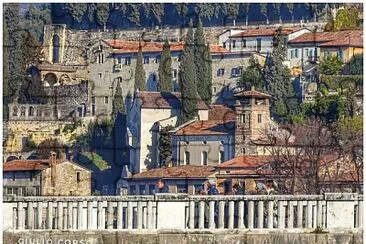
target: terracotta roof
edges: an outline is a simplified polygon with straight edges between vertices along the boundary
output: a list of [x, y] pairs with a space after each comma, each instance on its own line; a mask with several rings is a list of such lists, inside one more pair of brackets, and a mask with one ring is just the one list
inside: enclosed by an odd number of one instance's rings
[[235, 121], [231, 120], [232, 121], [214, 120], [197, 120], [181, 128], [175, 132], [175, 135], [220, 135], [227, 134], [231, 132], [234, 132], [235, 128]]
[[[140, 91], [138, 95], [141, 103], [141, 107], [143, 108], [164, 109], [180, 109], [181, 107], [181, 93], [177, 92], [167, 93], [161, 92], [156, 92]], [[209, 106], [201, 99], [199, 99], [198, 102], [197, 106], [199, 110], [208, 110]]]
[[[293, 39], [288, 42], [289, 44], [302, 43], [311, 43], [316, 42], [320, 43], [331, 42], [339, 40], [349, 39], [348, 38], [350, 35], [353, 40], [354, 38], [357, 44], [357, 38], [361, 39], [362, 32], [363, 31], [341, 31], [337, 32], [324, 32], [306, 33], [298, 37]], [[361, 40], [361, 44], [362, 44], [362, 40]]]
[[235, 94], [234, 96], [237, 97], [247, 97], [252, 98], [250, 97], [257, 98], [270, 98], [271, 96], [269, 94], [257, 91], [252, 89], [252, 90], [247, 91], [243, 91]]
[[222, 163], [215, 168], [221, 169], [226, 168], [250, 169], [255, 169], [259, 167], [272, 161], [273, 161], [273, 157], [271, 156], [259, 156], [257, 155], [253, 156], [247, 155], [243, 155], [245, 156], [238, 156], [232, 159]]
[[[230, 38], [235, 37], [233, 38], [240, 37], [246, 37], [265, 36], [272, 36], [275, 34], [276, 30], [276, 28], [268, 28], [264, 29], [249, 29], [239, 33], [230, 36]], [[282, 28], [282, 33], [285, 35], [291, 34], [292, 33], [301, 29], [302, 28]]]
[[214, 167], [210, 166], [187, 165], [182, 165], [184, 166], [181, 166], [161, 168], [152, 169], [147, 171], [136, 174], [130, 177], [132, 179], [155, 178], [207, 178], [211, 175], [214, 174]]
[[[48, 158], [44, 160], [15, 160], [7, 162], [3, 164], [3, 170], [4, 172], [15, 171], [41, 171], [50, 167]], [[58, 164], [64, 162], [63, 160], [57, 160], [56, 163]]]
[[331, 41], [323, 43], [318, 46], [322, 47], [335, 47], [344, 46], [359, 47], [363, 47], [363, 43], [362, 32], [352, 32], [351, 34], [343, 36]]
[[273, 175], [275, 171], [271, 170], [253, 169], [245, 169], [243, 170], [236, 170], [230, 171], [230, 175], [238, 175], [242, 176], [247, 175], [253, 176], [254, 175]]
[[209, 109], [208, 119], [211, 120], [222, 120], [227, 121], [232, 120], [236, 120], [236, 111], [224, 105], [215, 104], [211, 104], [213, 105], [210, 105], [210, 111]]
[[[113, 53], [121, 53], [119, 54], [128, 53], [137, 53], [139, 48], [139, 41], [135, 41], [115, 40], [103, 40], [105, 43], [114, 49]], [[163, 49], [164, 42], [141, 42], [143, 52], [161, 52]], [[174, 43], [170, 43], [170, 50], [173, 51], [182, 51], [184, 46], [184, 42], [172, 42]], [[229, 51], [228, 50], [218, 45], [210, 45], [210, 49], [212, 53], [226, 53]]]

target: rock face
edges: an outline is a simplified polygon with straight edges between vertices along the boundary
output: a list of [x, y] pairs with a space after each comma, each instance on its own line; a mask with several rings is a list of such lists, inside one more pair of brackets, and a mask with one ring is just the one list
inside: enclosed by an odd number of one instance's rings
[[13, 233], [9, 231], [4, 231], [4, 243], [58, 243], [62, 239], [61, 243], [106, 244], [139, 243], [153, 244], [162, 243], [170, 243], [183, 244], [194, 243], [217, 244], [229, 244], [240, 243], [253, 244], [260, 243], [283, 244], [287, 243], [310, 244], [316, 243], [321, 244], [335, 243], [340, 244], [356, 244], [363, 243], [361, 233], [332, 233], [322, 234], [300, 233], [253, 232], [237, 231], [196, 231], [192, 232], [176, 231], [137, 231], [84, 231], [71, 232], [33, 231], [19, 232]]

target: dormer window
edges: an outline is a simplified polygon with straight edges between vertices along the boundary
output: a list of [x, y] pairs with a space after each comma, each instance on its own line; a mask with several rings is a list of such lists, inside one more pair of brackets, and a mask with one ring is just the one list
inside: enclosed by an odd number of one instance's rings
[[99, 45], [99, 50], [103, 50], [103, 45]]

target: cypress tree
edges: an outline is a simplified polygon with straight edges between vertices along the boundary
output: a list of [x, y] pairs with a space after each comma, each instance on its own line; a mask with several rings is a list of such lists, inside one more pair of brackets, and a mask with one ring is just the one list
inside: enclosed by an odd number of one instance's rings
[[123, 99], [122, 91], [119, 80], [117, 81], [116, 89], [112, 103], [112, 118], [114, 122], [117, 117], [118, 113], [125, 114], [125, 107]]
[[212, 63], [209, 47], [206, 46], [202, 25], [200, 18], [198, 20], [197, 28], [195, 33], [194, 44], [194, 62], [196, 67], [197, 87], [197, 92], [206, 103], [210, 103], [212, 95], [212, 73], [211, 61]]
[[198, 113], [197, 106], [197, 102], [198, 98], [196, 84], [196, 69], [194, 61], [194, 41], [192, 25], [192, 20], [188, 31], [185, 46], [184, 44], [183, 52], [180, 64], [180, 68], [179, 72], [181, 91], [182, 102], [181, 115], [179, 119], [178, 124], [182, 124], [194, 118]]
[[271, 96], [272, 113], [278, 118], [282, 117], [289, 117], [289, 115], [296, 113], [298, 105], [297, 99], [295, 97], [291, 80], [290, 69], [286, 66], [283, 63], [285, 59], [286, 51], [285, 41], [284, 37], [281, 32], [281, 28], [276, 30], [275, 35], [273, 39], [273, 54], [268, 55], [267, 58], [265, 68], [265, 75], [266, 87]]
[[139, 46], [139, 50], [137, 56], [135, 74], [135, 89], [139, 89], [137, 90], [142, 91], [146, 90], [146, 86], [145, 85], [146, 81], [146, 77], [145, 72], [143, 65], [143, 61], [142, 46], [140, 42]]
[[163, 50], [161, 56], [161, 61], [159, 65], [159, 73], [158, 90], [161, 92], [172, 92], [172, 62], [171, 57], [170, 46], [168, 40], [165, 40], [165, 42], [163, 46]]

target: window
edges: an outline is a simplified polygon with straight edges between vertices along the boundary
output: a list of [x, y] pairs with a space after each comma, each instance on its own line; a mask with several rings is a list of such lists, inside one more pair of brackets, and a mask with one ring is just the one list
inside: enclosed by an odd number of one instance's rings
[[226, 48], [226, 42], [223, 42], [222, 44], [223, 48]]
[[131, 65], [131, 57], [125, 57], [125, 65], [129, 65], [127, 66]]
[[341, 60], [343, 60], [343, 52], [340, 48], [337, 52], [337, 57]]
[[236, 48], [236, 40], [233, 40], [232, 47], [235, 48]]
[[176, 69], [173, 69], [172, 72], [172, 76], [173, 78], [177, 78], [177, 75], [178, 73]]
[[200, 184], [196, 184], [198, 185], [194, 185], [194, 189], [196, 195], [197, 193], [198, 195], [199, 191], [203, 191], [204, 189], [204, 185]]
[[225, 71], [222, 67], [221, 69], [218, 69], [217, 72], [217, 76], [224, 76]]
[[177, 184], [177, 193], [188, 193], [188, 188], [186, 184]]
[[36, 111], [36, 116], [40, 117], [41, 115], [42, 117], [42, 112], [40, 108], [37, 108]]
[[208, 163], [208, 153], [205, 151], [204, 151], [200, 154], [202, 154], [201, 157], [201, 164], [203, 165], [207, 165]]
[[213, 93], [216, 93], [217, 92], [217, 88], [215, 87], [213, 87]]
[[256, 51], [259, 52], [261, 52], [261, 38], [257, 38], [257, 47]]
[[34, 177], [34, 176], [33, 172], [30, 172], [30, 178], [29, 176], [30, 181], [33, 181]]
[[139, 195], [146, 195], [146, 189], [145, 185], [140, 185], [139, 188]]
[[246, 48], [246, 39], [242, 39], [242, 48]]
[[99, 45], [99, 50], [103, 50], [103, 45]]
[[158, 55], [155, 57], [155, 63], [160, 63], [161, 57], [162, 56]]
[[81, 173], [80, 172], [76, 172], [76, 178], [78, 184], [81, 180]]
[[309, 56], [309, 48], [308, 50], [306, 47], [304, 56], [307, 57]]
[[144, 56], [144, 60], [143, 63], [145, 64], [149, 64], [149, 56]]
[[246, 150], [245, 152], [245, 148], [242, 148], [242, 154], [245, 154]]
[[136, 186], [135, 185], [131, 185], [129, 191], [130, 189], [130, 195], [136, 195]]
[[240, 123], [246, 123], [246, 115], [245, 114], [241, 114], [240, 117]]
[[294, 52], [295, 58], [298, 58], [298, 49], [294, 49]]
[[103, 74], [100, 72], [99, 71], [98, 75], [100, 79], [103, 78]]
[[34, 109], [31, 105], [31, 107], [29, 107], [28, 112], [29, 117], [30, 116], [34, 116]]
[[109, 98], [110, 97], [106, 96], [104, 98], [104, 103], [107, 104], [108, 104], [109, 100]]
[[18, 108], [17, 107], [13, 107], [13, 116], [18, 116]]
[[25, 114], [26, 110], [25, 107], [21, 107], [21, 116], [25, 116]]
[[260, 114], [258, 114], [258, 123], [261, 123], [262, 121], [262, 115]]
[[185, 165], [189, 165], [190, 163], [190, 152], [186, 151], [184, 154], [184, 163]]
[[104, 63], [104, 53], [99, 53], [98, 56], [98, 63], [100, 64]]
[[122, 83], [122, 77], [117, 77], [117, 82]]
[[240, 75], [241, 71], [241, 69], [239, 68], [232, 68], [231, 72], [231, 76], [234, 77], [236, 77]]
[[152, 80], [155, 81], [156, 81], [156, 74], [153, 74], [152, 76]]
[[155, 194], [155, 185], [149, 185], [149, 194], [151, 195]]
[[92, 112], [91, 110], [93, 117], [95, 114], [95, 109], [96, 105], [94, 104], [92, 104]]
[[223, 163], [225, 160], [225, 152], [224, 151], [220, 151], [219, 156], [219, 163]]
[[92, 96], [91, 99], [91, 103], [94, 104], [95, 104], [95, 96]]
[[12, 178], [13, 181], [15, 181], [16, 175], [17, 174], [13, 173]]
[[59, 54], [60, 44], [60, 40], [59, 36], [55, 35], [53, 37], [52, 43], [53, 41], [53, 59], [52, 57], [53, 63], [59, 63]]
[[122, 62], [122, 58], [120, 57], [118, 57], [116, 62], [118, 63], [116, 64], [121, 64]]

